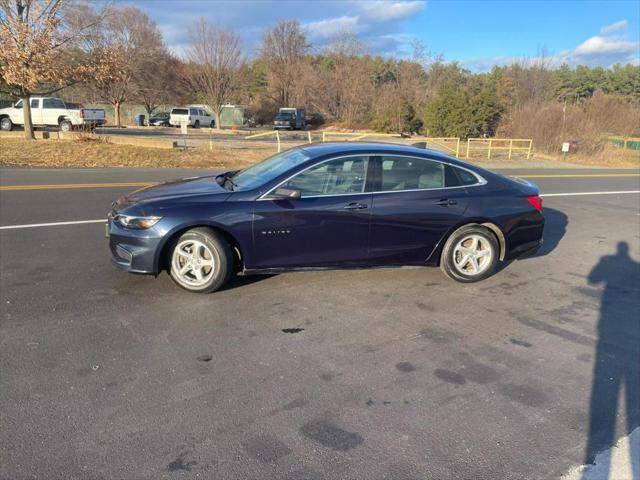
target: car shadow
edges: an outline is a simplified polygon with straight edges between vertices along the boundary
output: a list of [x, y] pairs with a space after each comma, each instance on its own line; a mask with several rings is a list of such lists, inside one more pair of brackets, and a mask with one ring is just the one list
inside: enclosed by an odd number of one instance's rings
[[543, 212], [545, 219], [545, 224], [543, 236], [543, 243], [539, 250], [531, 258], [539, 257], [547, 255], [556, 249], [566, 232], [568, 223], [568, 217], [564, 212], [551, 208], [544, 208]]
[[[640, 263], [634, 261], [629, 255], [629, 245], [625, 242], [619, 242], [615, 255], [603, 256], [590, 272], [587, 278], [589, 284], [594, 285], [600, 284], [604, 285], [597, 328], [598, 337], [595, 355], [590, 404], [590, 415], [588, 439], [584, 464], [593, 464], [598, 453], [611, 447], [615, 442], [616, 420], [622, 417], [618, 413], [618, 405], [624, 404], [618, 400], [624, 395], [626, 410], [626, 434], [630, 434], [640, 423], [640, 301]], [[610, 466], [610, 456], [604, 456], [598, 460], [605, 473], [605, 479]], [[640, 470], [632, 473], [632, 478], [640, 478]], [[588, 478], [586, 470], [583, 480]]]
[[232, 290], [253, 284], [270, 278], [276, 276], [276, 274], [257, 274], [253, 275], [233, 275], [229, 281], [222, 287], [218, 291]]

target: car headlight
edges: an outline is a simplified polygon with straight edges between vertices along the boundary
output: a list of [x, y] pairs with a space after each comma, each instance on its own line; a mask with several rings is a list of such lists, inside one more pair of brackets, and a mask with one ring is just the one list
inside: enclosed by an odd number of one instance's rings
[[119, 214], [114, 217], [113, 221], [119, 225], [125, 228], [136, 229], [147, 229], [155, 225], [162, 217], [153, 216], [147, 217], [139, 217]]

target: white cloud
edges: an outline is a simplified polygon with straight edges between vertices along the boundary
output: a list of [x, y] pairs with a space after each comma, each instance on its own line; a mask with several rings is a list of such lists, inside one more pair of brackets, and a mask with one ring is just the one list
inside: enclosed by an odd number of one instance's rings
[[600, 32], [604, 34], [612, 33], [617, 31], [622, 30], [627, 28], [628, 24], [627, 20], [622, 20], [612, 24], [604, 26], [601, 28]]
[[577, 56], [581, 57], [598, 55], [619, 54], [630, 53], [639, 48], [639, 44], [635, 42], [631, 42], [623, 39], [617, 38], [598, 36], [593, 36], [585, 41], [576, 48], [573, 53]]
[[403, 1], [399, 1], [391, 2], [383, 0], [374, 0], [360, 3], [359, 5], [365, 15], [370, 18], [379, 21], [390, 21], [404, 19], [417, 14], [425, 7], [426, 1], [421, 0]]
[[328, 39], [334, 37], [338, 34], [347, 32], [355, 34], [360, 32], [367, 28], [366, 26], [359, 23], [359, 16], [345, 16], [330, 18], [314, 22], [304, 24], [303, 27], [311, 37]]

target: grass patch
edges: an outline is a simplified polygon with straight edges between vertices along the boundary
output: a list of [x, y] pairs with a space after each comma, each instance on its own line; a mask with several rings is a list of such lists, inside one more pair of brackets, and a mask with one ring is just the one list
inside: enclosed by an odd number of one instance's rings
[[240, 168], [254, 163], [272, 154], [275, 150], [257, 150], [253, 148], [242, 149], [236, 148], [232, 149], [216, 148], [211, 151], [203, 149], [192, 149], [186, 150], [153, 148], [97, 142], [84, 142], [68, 140], [42, 140], [30, 141], [14, 138], [0, 138], [0, 167], [33, 167], [52, 168], [75, 167], [143, 167], [166, 168]]

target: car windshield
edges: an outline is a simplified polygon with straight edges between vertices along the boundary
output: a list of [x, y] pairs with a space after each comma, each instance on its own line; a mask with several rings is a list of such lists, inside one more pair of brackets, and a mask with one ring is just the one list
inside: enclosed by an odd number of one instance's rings
[[303, 163], [311, 158], [302, 149], [292, 149], [275, 155], [268, 158], [257, 164], [240, 171], [231, 177], [236, 189], [243, 190], [249, 190], [259, 187], [283, 174], [288, 170]]
[[291, 113], [279, 113], [278, 115], [277, 113], [276, 119], [281, 120], [288, 120], [292, 118], [293, 114]]

